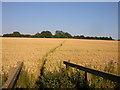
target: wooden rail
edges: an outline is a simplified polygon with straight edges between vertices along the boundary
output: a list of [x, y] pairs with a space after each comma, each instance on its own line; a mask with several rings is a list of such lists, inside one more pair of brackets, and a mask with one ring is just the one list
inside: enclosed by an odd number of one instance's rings
[[87, 72], [93, 74], [97, 76], [104, 77], [102, 78], [108, 79], [115, 82], [120, 83], [120, 76], [110, 74], [96, 70], [88, 68], [78, 65], [74, 64], [64, 61], [63, 62], [66, 66], [66, 67], [70, 66], [81, 70], [85, 71], [85, 79], [87, 79]]
[[23, 62], [18, 62], [18, 65], [17, 66], [12, 73], [8, 78], [4, 85], [3, 84], [2, 89], [7, 88], [14, 88], [16, 82], [18, 77], [23, 65]]

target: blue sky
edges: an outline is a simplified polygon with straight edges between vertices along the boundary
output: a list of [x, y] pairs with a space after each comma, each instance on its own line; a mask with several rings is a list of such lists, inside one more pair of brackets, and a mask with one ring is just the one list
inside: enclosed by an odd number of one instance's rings
[[3, 2], [2, 5], [2, 33], [11, 33], [14, 31], [18, 31], [22, 33], [29, 34], [34, 34], [38, 32], [40, 32], [44, 30], [48, 30], [52, 32], [54, 34], [55, 31], [58, 30], [63, 30], [63, 31], [71, 33], [72, 35], [76, 35], [95, 36], [111, 36], [115, 39], [119, 38], [118, 37], [118, 3], [116, 2], [15, 2]]

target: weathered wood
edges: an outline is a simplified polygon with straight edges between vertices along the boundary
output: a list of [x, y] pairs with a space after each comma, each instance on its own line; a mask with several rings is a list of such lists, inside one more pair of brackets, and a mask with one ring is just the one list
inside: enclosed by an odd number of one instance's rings
[[12, 73], [11, 75], [10, 73], [10, 75], [5, 83], [2, 88], [2, 89], [7, 88], [13, 88], [15, 84], [17, 77], [18, 77], [23, 65], [23, 62], [18, 62], [18, 65], [17, 66]]
[[112, 81], [120, 83], [120, 76], [115, 75], [111, 74], [110, 74], [96, 70], [88, 68], [78, 65], [74, 64], [64, 61], [63, 63], [66, 65], [79, 69], [89, 73], [93, 74], [97, 76], [104, 77], [102, 78], [108, 79]]
[[85, 80], [87, 83], [87, 72], [85, 70]]

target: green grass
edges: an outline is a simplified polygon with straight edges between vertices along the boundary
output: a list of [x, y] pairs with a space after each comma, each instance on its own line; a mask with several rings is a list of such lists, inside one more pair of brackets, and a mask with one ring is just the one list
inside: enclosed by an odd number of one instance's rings
[[[36, 81], [36, 83], [31, 82], [34, 80], [34, 75], [28, 75], [28, 74], [24, 69], [24, 65], [21, 71], [18, 79], [16, 83], [15, 88], [55, 88], [53, 89], [60, 88], [71, 88], [77, 90], [75, 89], [84, 88], [90, 89], [90, 88], [94, 89], [101, 88], [113, 88], [117, 90], [120, 89], [120, 84], [116, 83], [111, 81], [98, 76], [92, 75], [91, 75], [92, 77], [91, 84], [89, 87], [84, 78], [84, 71], [83, 71], [76, 69], [75, 69], [71, 67], [67, 67], [67, 69], [61, 65], [57, 66], [59, 67], [59, 71], [56, 70], [52, 72], [47, 71], [45, 66], [44, 65], [43, 73], [40, 78]], [[112, 73], [116, 71], [115, 70], [114, 64], [111, 60], [111, 62], [109, 62], [107, 66], [104, 69], [104, 71], [108, 73]], [[6, 80], [7, 79], [5, 75], [2, 75], [2, 86]]]
[[[34, 88], [35, 86], [35, 82], [36, 82], [34, 78], [35, 75], [31, 74], [31, 75], [27, 73], [24, 69], [24, 66], [23, 66], [18, 78], [17, 82], [16, 83], [15, 88]], [[60, 43], [59, 45], [52, 49], [44, 55], [42, 59], [44, 64], [46, 61], [46, 57], [51, 53], [52, 53], [58, 48], [63, 45], [64, 42]], [[4, 75], [2, 75], [2, 86], [4, 84], [7, 79], [8, 78]]]
[[31, 81], [30, 83], [30, 77], [27, 72], [23, 69], [22, 69], [19, 76], [15, 86], [15, 88], [30, 88], [32, 83]]
[[[4, 84], [7, 79], [8, 78], [4, 75], [6, 74], [2, 74], [2, 76], [0, 76], [0, 80], [3, 80], [2, 81], [2, 85], [4, 85]], [[1, 78], [2, 78], [3, 79], [1, 79]]]
[[[91, 74], [92, 78], [91, 83], [92, 83], [91, 87], [94, 88], [111, 88], [118, 89], [119, 88], [120, 90], [120, 84], [117, 83], [103, 78], [98, 76], [92, 75]], [[115, 66], [113, 62], [114, 61], [110, 61], [106, 67], [104, 69], [105, 72], [110, 73], [118, 73], [116, 72], [115, 71]]]
[[[19, 77], [18, 79], [15, 87], [18, 88], [34, 88], [35, 87], [35, 83], [33, 83], [37, 81], [34, 80], [34, 75], [29, 75], [24, 69], [24, 67], [23, 67]], [[43, 56], [42, 60], [45, 65], [46, 59], [46, 58], [49, 54], [54, 52], [55, 50], [61, 46], [62, 46], [62, 44], [63, 42], [57, 46], [56, 47], [52, 49]], [[43, 64], [43, 68], [42, 71], [44, 69], [44, 65]]]
[[76, 69], [77, 70], [71, 71], [69, 68], [69, 70], [65, 68], [60, 68], [60, 69], [59, 71], [49, 72], [45, 71], [45, 70], [44, 68], [44, 73], [41, 77], [36, 83], [36, 88], [71, 88], [75, 89], [82, 88], [86, 88], [88, 87], [86, 83], [85, 82], [84, 78], [82, 78], [80, 74], [82, 73], [80, 71]]
[[[89, 87], [88, 85], [89, 81], [88, 83], [85, 82], [84, 75], [84, 71], [83, 71], [76, 69], [71, 68], [73, 67], [68, 67], [67, 69], [61, 66], [59, 66], [59, 71], [54, 71], [52, 72], [46, 71], [45, 66], [43, 71], [45, 72], [43, 74], [36, 83], [36, 88], [71, 88], [77, 90], [75, 89], [84, 88], [91, 89], [104, 88], [102, 89], [112, 88], [117, 90], [120, 89], [120, 84], [111, 81], [95, 75], [91, 75], [92, 79], [91, 81], [91, 85]], [[105, 68], [105, 72], [110, 73], [116, 72], [115, 71], [115, 70], [113, 62], [111, 62], [113, 61], [109, 62], [107, 66]]]
[[[30, 80], [30, 75], [28, 75], [28, 74], [24, 69], [24, 67], [23, 67], [16, 82], [15, 87], [16, 88], [28, 88], [32, 87], [32, 84]], [[5, 74], [2, 74], [1, 78], [2, 77], [1, 81], [2, 79], [2, 87], [6, 81], [8, 77], [5, 76]]]

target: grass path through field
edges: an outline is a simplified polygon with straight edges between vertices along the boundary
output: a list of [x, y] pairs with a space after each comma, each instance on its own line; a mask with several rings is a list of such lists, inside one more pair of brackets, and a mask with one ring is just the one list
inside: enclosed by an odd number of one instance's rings
[[42, 76], [44, 72], [44, 68], [47, 60], [48, 55], [52, 53], [58, 48], [59, 48], [63, 45], [65, 41], [63, 41], [63, 42], [59, 44], [59, 45], [55, 47], [45, 54], [42, 58], [42, 62], [43, 62], [40, 68], [40, 76]]

